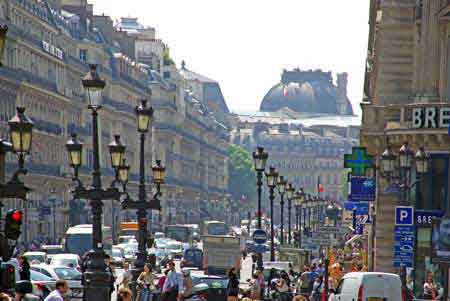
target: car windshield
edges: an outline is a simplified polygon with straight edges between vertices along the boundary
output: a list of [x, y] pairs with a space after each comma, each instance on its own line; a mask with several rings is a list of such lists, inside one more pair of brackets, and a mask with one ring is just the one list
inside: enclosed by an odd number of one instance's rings
[[30, 270], [30, 280], [33, 281], [53, 281], [55, 280], [43, 274], [33, 270]]
[[193, 280], [193, 284], [194, 286], [201, 283], [207, 284], [209, 287], [210, 288], [227, 288], [228, 284], [228, 279], [224, 278], [203, 278], [193, 277], [192, 280]]
[[122, 257], [122, 251], [118, 249], [113, 249], [112, 252], [112, 256], [115, 257]]
[[26, 259], [27, 258], [29, 262], [38, 261], [41, 263], [44, 263], [45, 261], [45, 256], [43, 255], [39, 255], [36, 254], [32, 255], [26, 255]]
[[66, 280], [81, 280], [81, 273], [74, 269], [68, 268], [55, 268], [54, 270], [58, 278]]
[[54, 265], [71, 266], [76, 267], [78, 264], [77, 259], [73, 258], [66, 258], [56, 257], [58, 258], [53, 257], [51, 261], [51, 264]]

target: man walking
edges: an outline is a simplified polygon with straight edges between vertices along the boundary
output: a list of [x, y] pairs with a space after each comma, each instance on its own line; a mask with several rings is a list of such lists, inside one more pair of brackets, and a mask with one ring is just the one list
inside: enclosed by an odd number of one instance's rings
[[57, 280], [56, 283], [56, 289], [49, 294], [45, 299], [44, 301], [64, 301], [65, 295], [67, 293], [68, 289], [68, 285], [66, 281], [64, 280]]
[[168, 267], [169, 271], [165, 280], [162, 292], [162, 301], [177, 301], [178, 295], [178, 293], [182, 291], [183, 289], [183, 282], [179, 274], [176, 272], [175, 268], [175, 264], [172, 260], [168, 263]]

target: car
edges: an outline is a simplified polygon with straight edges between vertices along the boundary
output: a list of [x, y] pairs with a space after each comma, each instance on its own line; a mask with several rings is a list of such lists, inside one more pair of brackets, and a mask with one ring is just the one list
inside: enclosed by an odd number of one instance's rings
[[173, 258], [177, 259], [181, 259], [181, 258], [183, 255], [183, 245], [181, 242], [175, 241], [171, 241], [166, 244], [165, 249], [169, 251]]
[[32, 293], [37, 296], [42, 300], [46, 298], [49, 293], [55, 289], [56, 285], [56, 280], [43, 274], [32, 269], [30, 271], [30, 279], [33, 286], [33, 291]]
[[47, 254], [44, 252], [38, 251], [34, 251], [36, 252], [25, 252], [24, 255], [27, 258], [28, 262], [33, 263], [33, 262], [38, 263], [46, 263], [47, 261]]
[[125, 261], [125, 253], [123, 249], [121, 248], [112, 248], [111, 261], [112, 264], [119, 267], [123, 267], [123, 265]]
[[43, 264], [37, 265], [31, 265], [30, 270], [32, 270], [43, 274], [48, 277], [58, 280], [62, 279], [67, 281], [69, 287], [72, 294], [71, 298], [81, 298], [83, 293], [83, 287], [81, 283], [81, 279], [82, 275], [79, 271], [74, 268], [69, 267], [65, 266], [58, 266]]
[[124, 255], [125, 261], [131, 262], [132, 261], [136, 259], [136, 255], [138, 248], [138, 244], [128, 244], [124, 245]]
[[376, 272], [354, 272], [345, 274], [340, 281], [337, 288], [334, 293], [330, 298], [330, 301], [342, 301], [365, 300], [402, 300], [402, 284], [399, 276], [395, 274]]
[[201, 271], [191, 271], [191, 275], [193, 286], [196, 286], [200, 284], [204, 284], [208, 285], [208, 289], [206, 295], [206, 301], [227, 301], [228, 291], [227, 289], [228, 285], [228, 278], [210, 275], [206, 275]]
[[162, 232], [155, 232], [154, 235], [155, 240], [158, 239], [164, 238], [165, 236], [166, 235]]
[[50, 262], [50, 265], [65, 266], [72, 267], [78, 270], [79, 271], [81, 271], [81, 261], [80, 257], [76, 254], [56, 254], [58, 255], [53, 255]]
[[126, 235], [124, 236], [119, 236], [118, 239], [119, 244], [137, 243], [135, 242], [137, 242], [136, 237], [133, 235]]
[[164, 237], [164, 238], [155, 239], [155, 247], [159, 249], [164, 249], [166, 246], [168, 242], [173, 241], [172, 239]]
[[192, 247], [187, 249], [183, 252], [183, 256], [180, 265], [181, 268], [190, 267], [194, 267], [200, 269], [202, 269], [203, 265], [203, 251], [198, 248]]

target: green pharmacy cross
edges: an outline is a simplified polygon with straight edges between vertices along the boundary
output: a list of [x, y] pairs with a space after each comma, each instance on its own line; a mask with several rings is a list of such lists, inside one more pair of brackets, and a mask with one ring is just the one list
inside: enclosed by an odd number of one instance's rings
[[350, 168], [352, 171], [352, 175], [357, 176], [361, 176], [365, 175], [366, 169], [370, 169], [374, 167], [374, 163], [373, 156], [367, 154], [366, 148], [362, 147], [352, 147], [352, 154], [344, 154], [344, 168]]

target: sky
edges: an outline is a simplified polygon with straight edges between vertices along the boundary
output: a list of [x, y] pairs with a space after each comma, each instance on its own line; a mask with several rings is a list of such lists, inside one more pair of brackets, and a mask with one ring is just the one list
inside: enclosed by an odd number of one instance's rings
[[360, 102], [362, 98], [365, 60], [367, 51], [369, 0], [176, 0], [89, 0], [94, 6], [94, 13], [109, 15], [115, 20], [121, 17], [138, 17], [140, 23], [156, 28], [157, 38], [161, 38], [170, 47], [171, 55], [179, 68], [181, 60], [185, 60], [187, 68], [218, 81], [230, 110], [234, 112], [257, 111], [263, 97], [273, 85], [279, 83], [282, 70], [298, 67], [303, 70], [320, 68], [325, 71], [340, 72], [347, 72], [349, 76], [348, 94], [356, 114], [360, 114]]

